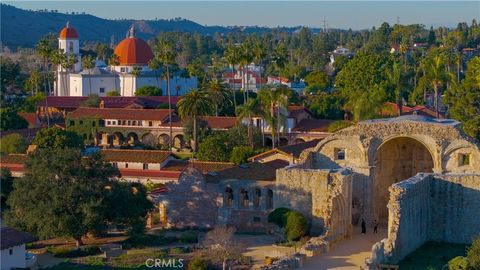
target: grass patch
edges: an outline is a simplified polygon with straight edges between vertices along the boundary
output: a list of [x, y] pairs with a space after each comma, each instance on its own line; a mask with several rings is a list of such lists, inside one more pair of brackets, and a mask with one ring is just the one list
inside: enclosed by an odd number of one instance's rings
[[167, 245], [173, 243], [177, 241], [177, 237], [166, 237], [163, 233], [159, 235], [154, 235], [146, 234], [134, 237], [131, 237], [126, 240], [122, 243], [123, 248], [125, 249], [129, 249], [133, 247], [147, 247], [158, 246]]
[[139, 249], [135, 250], [129, 250], [124, 254], [114, 259], [111, 264], [112, 267], [125, 268], [141, 268], [145, 267], [145, 263], [147, 259], [154, 259], [163, 258], [167, 256], [167, 254], [163, 252], [158, 250], [148, 249]]
[[59, 247], [51, 246], [46, 248], [46, 251], [59, 258], [68, 258], [81, 257], [99, 254], [100, 250], [98, 246], [90, 245], [92, 246], [85, 246], [81, 247], [78, 249], [74, 247], [61, 246]]
[[415, 251], [411, 253], [400, 262], [400, 269], [419, 270], [423, 270], [427, 269], [434, 270], [441, 270], [443, 266], [447, 264], [450, 260], [458, 256], [465, 256], [466, 252], [467, 245], [435, 242], [427, 242]]

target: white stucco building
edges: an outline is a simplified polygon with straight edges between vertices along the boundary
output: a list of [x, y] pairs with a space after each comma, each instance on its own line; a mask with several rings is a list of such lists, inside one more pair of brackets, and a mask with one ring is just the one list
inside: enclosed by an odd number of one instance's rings
[[20, 268], [26, 268], [31, 267], [35, 264], [36, 260], [35, 256], [26, 252], [25, 243], [30, 242], [34, 240], [33, 236], [15, 229], [7, 227], [2, 227], [0, 233], [0, 250], [1, 248], [0, 256], [0, 269], [5, 270], [15, 269]]
[[[59, 65], [57, 69], [57, 77], [55, 85], [55, 95], [60, 96], [87, 96], [91, 94], [96, 94], [100, 96], [106, 96], [109, 91], [118, 91], [121, 96], [134, 96], [137, 88], [150, 85], [158, 87], [162, 89], [165, 96], [167, 93], [167, 81], [161, 77], [164, 75], [155, 70], [150, 69], [148, 65], [154, 55], [149, 45], [143, 40], [135, 37], [135, 33], [133, 27], [130, 30], [127, 37], [116, 46], [114, 53], [118, 58], [118, 64], [107, 66], [99, 64], [90, 69], [82, 69], [82, 58], [79, 47], [79, 37], [77, 31], [67, 23], [66, 27], [62, 29], [59, 35], [59, 48], [64, 51], [66, 55], [75, 55], [77, 62], [68, 69]], [[192, 89], [198, 87], [198, 81], [196, 77], [185, 78], [176, 76], [170, 77], [170, 87], [171, 95], [182, 95], [188, 92]]]

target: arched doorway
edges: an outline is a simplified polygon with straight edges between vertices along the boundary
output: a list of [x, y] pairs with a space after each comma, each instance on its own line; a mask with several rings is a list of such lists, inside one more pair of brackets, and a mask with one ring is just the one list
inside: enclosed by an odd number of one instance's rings
[[399, 137], [390, 140], [382, 144], [378, 149], [375, 156], [375, 163], [373, 187], [374, 193], [373, 200], [373, 208], [375, 216], [380, 223], [386, 224], [388, 221], [388, 212], [387, 205], [389, 198], [389, 192], [388, 188], [393, 184], [411, 177], [420, 172], [433, 172], [434, 165], [432, 156], [426, 146], [417, 140], [407, 137]]

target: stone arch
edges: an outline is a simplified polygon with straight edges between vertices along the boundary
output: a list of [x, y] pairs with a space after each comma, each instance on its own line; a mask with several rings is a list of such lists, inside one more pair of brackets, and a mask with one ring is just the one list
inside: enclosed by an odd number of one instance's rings
[[120, 132], [114, 132], [112, 136], [113, 140], [112, 141], [113, 146], [121, 146], [125, 141], [125, 139], [122, 133]]
[[157, 141], [154, 135], [150, 133], [147, 133], [142, 136], [141, 141], [143, 144], [148, 146], [153, 147], [157, 146]]
[[304, 143], [305, 141], [305, 140], [301, 138], [297, 138], [293, 141], [293, 145], [294, 144]]
[[179, 134], [175, 136], [174, 135], [173, 143], [173, 147], [178, 148], [176, 149], [181, 149], [185, 147], [185, 143], [184, 136], [180, 134]]
[[139, 142], [139, 138], [137, 134], [135, 132], [131, 132], [127, 134], [126, 139], [127, 143], [131, 145], [134, 145], [138, 143]]
[[[446, 173], [453, 172], [465, 172], [477, 170], [480, 170], [480, 151], [478, 151], [476, 147], [472, 145], [467, 142], [458, 140], [451, 143], [447, 146], [442, 157], [442, 168]], [[460, 156], [468, 156], [469, 164], [462, 164]]]
[[330, 221], [327, 227], [331, 229], [330, 234], [335, 239], [340, 239], [345, 237], [348, 235], [349, 227], [350, 226], [348, 217], [349, 211], [347, 211], [347, 206], [343, 194], [336, 194], [338, 195], [332, 198], [332, 210], [331, 208], [332, 213]]
[[167, 134], [163, 134], [159, 135], [158, 139], [158, 143], [163, 146], [166, 145], [168, 145], [170, 141], [170, 136]]
[[244, 208], [248, 208], [249, 204], [249, 200], [250, 198], [248, 190], [244, 188], [241, 188], [239, 192], [239, 207]]
[[434, 139], [428, 136], [422, 135], [393, 135], [382, 138], [375, 137], [370, 140], [368, 149], [367, 150], [367, 154], [368, 162], [369, 166], [375, 166], [375, 158], [378, 151], [380, 147], [392, 140], [399, 138], [409, 138], [419, 143], [427, 149], [431, 156], [433, 161], [434, 167], [434, 171], [436, 170], [441, 171], [441, 160], [438, 156], [437, 152], [437, 147], [436, 143]]
[[277, 146], [283, 146], [288, 145], [288, 138], [282, 137], [281, 136], [278, 143], [279, 145]]
[[273, 143], [273, 141], [271, 137], [265, 137], [265, 146], [268, 147], [272, 147]]
[[427, 146], [423, 142], [411, 137], [403, 136], [397, 136], [386, 141], [379, 146], [375, 154], [373, 172], [373, 211], [375, 219], [384, 224], [388, 221], [388, 212], [387, 205], [389, 198], [389, 192], [388, 188], [395, 183], [409, 178], [420, 172], [433, 172], [434, 166], [434, 157]]
[[[340, 165], [345, 166], [345, 165], [352, 166], [367, 166], [368, 164], [367, 152], [364, 147], [362, 143], [358, 137], [350, 136], [333, 136], [323, 140], [316, 146], [314, 151], [323, 155], [320, 162], [319, 166], [325, 166], [328, 168], [335, 167], [332, 162], [337, 164], [336, 166]], [[338, 150], [343, 150], [345, 153], [345, 160], [338, 160], [335, 155]]]

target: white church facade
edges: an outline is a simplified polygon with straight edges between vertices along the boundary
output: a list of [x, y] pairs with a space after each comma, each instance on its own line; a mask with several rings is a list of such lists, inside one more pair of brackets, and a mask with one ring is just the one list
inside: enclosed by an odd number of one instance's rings
[[[154, 56], [150, 47], [144, 40], [135, 37], [134, 28], [130, 29], [128, 36], [115, 47], [114, 53], [118, 58], [118, 64], [109, 66], [101, 65], [97, 65], [93, 68], [89, 69], [82, 69], [82, 59], [80, 54], [79, 41], [79, 37], [77, 31], [68, 24], [62, 29], [59, 35], [59, 48], [64, 51], [67, 56], [72, 56], [76, 58], [76, 63], [69, 68], [65, 68], [59, 65], [57, 71], [57, 77], [55, 85], [55, 96], [87, 96], [91, 94], [96, 94], [100, 96], [106, 96], [109, 91], [118, 91], [121, 96], [135, 96], [135, 90], [143, 86], [155, 86], [161, 89], [166, 96], [167, 86], [167, 82], [158, 71], [150, 69], [148, 64]], [[196, 77], [187, 78], [176, 76], [171, 76], [170, 81], [170, 87], [171, 95], [176, 96], [184, 95], [191, 90], [198, 87], [198, 81]], [[140, 71], [136, 74], [133, 72], [135, 69]]]

